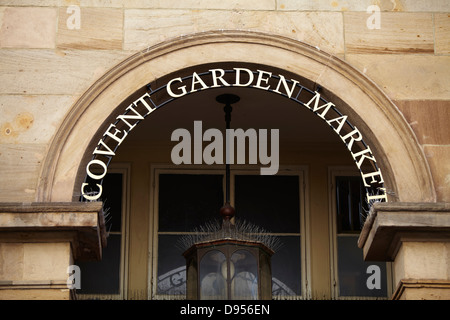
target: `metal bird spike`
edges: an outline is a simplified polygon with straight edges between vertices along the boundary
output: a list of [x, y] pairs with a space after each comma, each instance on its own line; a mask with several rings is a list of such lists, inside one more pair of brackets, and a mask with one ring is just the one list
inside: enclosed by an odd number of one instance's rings
[[198, 227], [188, 234], [184, 235], [178, 240], [177, 245], [182, 251], [185, 251], [196, 244], [224, 239], [256, 242], [261, 243], [270, 249], [275, 252], [281, 248], [282, 244], [279, 237], [271, 234], [265, 229], [250, 222], [242, 219], [235, 218], [235, 223], [230, 227], [224, 227], [222, 221], [218, 219], [210, 221]]

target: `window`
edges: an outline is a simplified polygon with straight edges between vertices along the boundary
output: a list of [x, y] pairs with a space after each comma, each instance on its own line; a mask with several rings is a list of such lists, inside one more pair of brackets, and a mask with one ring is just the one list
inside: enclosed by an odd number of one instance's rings
[[77, 290], [77, 294], [80, 299], [121, 299], [125, 297], [124, 282], [125, 284], [125, 244], [126, 240], [125, 236], [126, 224], [127, 200], [126, 193], [127, 169], [117, 169], [111, 168], [102, 183], [103, 191], [101, 199], [104, 204], [106, 232], [108, 232], [107, 245], [102, 251], [102, 261], [74, 261], [80, 267], [81, 275], [81, 289]]
[[[157, 219], [155, 233], [153, 276], [156, 280], [153, 289], [153, 298], [184, 299], [186, 292], [186, 282], [185, 261], [180, 244], [184, 236], [192, 234], [194, 230], [214, 220], [220, 222], [219, 210], [223, 206], [225, 197], [225, 179], [223, 170], [208, 170], [196, 171], [155, 169], [156, 191], [154, 205]], [[244, 171], [232, 170], [231, 181], [231, 201], [236, 210], [236, 218], [263, 228], [280, 239], [281, 248], [272, 256], [272, 291], [274, 298], [300, 298], [304, 292], [305, 281], [302, 281], [302, 263], [304, 263], [302, 245], [301, 228], [303, 180], [302, 172], [287, 174], [280, 173], [275, 176], [260, 176], [259, 171]]]
[[272, 257], [272, 293], [277, 298], [282, 298], [288, 296], [302, 296], [301, 240], [300, 207], [300, 175], [284, 175], [264, 176], [258, 175], [238, 174], [234, 177], [235, 185], [235, 202], [236, 216], [259, 226], [279, 237], [281, 246]]
[[184, 174], [162, 173], [158, 175], [159, 184], [158, 193], [158, 215], [157, 280], [156, 295], [173, 297], [186, 295], [186, 282], [185, 261], [181, 243], [183, 236], [212, 220], [219, 217], [219, 210], [224, 203], [223, 190], [223, 174]]
[[364, 261], [362, 251], [357, 245], [357, 241], [369, 209], [365, 200], [366, 191], [360, 176], [352, 174], [349, 172], [332, 172], [332, 178], [334, 189], [331, 202], [332, 210], [330, 210], [333, 230], [332, 234], [332, 252], [334, 288], [333, 292], [335, 297], [340, 298], [387, 298], [389, 290], [389, 269], [390, 265], [384, 262]]

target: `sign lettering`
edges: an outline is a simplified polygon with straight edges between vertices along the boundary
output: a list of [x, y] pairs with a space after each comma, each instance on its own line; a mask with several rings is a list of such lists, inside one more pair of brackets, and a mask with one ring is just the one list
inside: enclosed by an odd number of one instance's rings
[[[230, 87], [244, 87], [271, 92], [281, 95], [296, 102], [300, 105], [308, 109], [327, 123], [345, 144], [360, 171], [365, 187], [378, 189], [378, 194], [374, 195], [367, 193], [366, 201], [387, 201], [386, 190], [383, 186], [384, 181], [371, 149], [364, 143], [362, 133], [349, 123], [348, 116], [341, 114], [333, 103], [325, 100], [318, 91], [312, 91], [301, 85], [298, 80], [286, 78], [282, 73], [277, 75], [267, 71], [237, 67], [230, 70], [226, 70], [218, 68], [199, 73], [195, 72], [184, 78], [178, 77], [171, 79], [164, 85], [156, 90], [152, 90], [148, 84], [148, 91], [141, 95], [125, 109], [124, 113], [116, 117], [115, 121], [109, 125], [92, 153], [93, 159], [86, 165], [86, 175], [95, 181], [82, 183], [81, 190], [82, 196], [89, 201], [96, 201], [101, 197], [102, 193], [101, 181], [106, 174], [108, 166], [117, 149], [139, 122], [143, 120], [153, 112], [171, 101], [196, 92], [213, 88]], [[184, 140], [172, 150], [174, 163], [191, 163], [191, 158], [189, 154], [183, 152], [183, 156], [174, 153], [183, 148], [183, 142], [187, 142], [185, 152], [191, 134], [184, 129], [177, 129], [172, 136], [172, 141]], [[222, 159], [218, 145], [212, 143], [203, 151], [194, 152], [193, 163], [202, 163], [202, 157], [206, 164], [215, 163], [221, 163]], [[211, 129], [202, 133], [198, 126], [194, 128], [194, 141], [210, 141], [214, 138], [214, 142], [219, 143], [224, 138], [219, 133]], [[278, 170], [278, 159], [273, 159], [275, 168], [263, 168], [266, 174], [275, 174]], [[267, 164], [271, 160], [267, 154], [267, 150], [262, 150], [259, 155], [261, 162]], [[255, 133], [235, 131], [226, 133], [235, 135], [232, 139], [254, 134]], [[256, 155], [253, 150], [249, 150], [250, 158], [253, 164]], [[154, 96], [160, 95], [165, 96], [156, 104]], [[234, 151], [229, 149], [230, 154]]]

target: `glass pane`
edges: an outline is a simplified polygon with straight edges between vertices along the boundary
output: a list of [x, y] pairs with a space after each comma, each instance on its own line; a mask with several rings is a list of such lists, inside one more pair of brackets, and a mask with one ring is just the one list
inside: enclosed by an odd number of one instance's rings
[[362, 250], [357, 245], [358, 236], [338, 236], [338, 265], [339, 287], [339, 292], [340, 296], [355, 296], [378, 297], [387, 297], [387, 292], [386, 262], [372, 262], [364, 261]]
[[368, 213], [368, 206], [366, 200], [366, 193], [375, 194], [376, 188], [365, 188], [361, 177], [357, 176], [341, 176], [336, 178], [336, 189], [337, 211], [337, 233], [353, 233], [360, 232]]
[[184, 295], [186, 292], [186, 263], [185, 259], [182, 255], [183, 252], [176, 245], [180, 236], [170, 235], [160, 235], [158, 239], [158, 272], [157, 294], [179, 294]]
[[232, 299], [247, 300], [254, 300], [258, 299], [258, 268], [256, 258], [251, 253], [246, 250], [238, 250], [231, 255], [230, 270], [230, 277], [232, 280], [231, 285]]
[[272, 294], [275, 296], [290, 296], [301, 295], [301, 259], [300, 236], [280, 236], [280, 238], [282, 245], [272, 257]]
[[122, 186], [122, 174], [118, 173], [110, 173], [105, 176], [103, 183], [103, 190], [102, 199], [104, 203], [104, 208], [106, 211], [105, 217], [106, 229], [113, 232], [121, 232], [121, 223], [122, 197], [123, 193]]
[[201, 175], [179, 174], [161, 174], [159, 177], [159, 231], [171, 231], [176, 232], [191, 231], [208, 221], [220, 217], [219, 211], [224, 202], [223, 193], [223, 175]]
[[75, 262], [80, 267], [81, 275], [81, 289], [76, 291], [80, 294], [119, 294], [120, 290], [120, 261], [121, 235], [109, 235], [108, 240], [107, 247], [103, 249], [103, 256], [101, 261]]
[[201, 260], [199, 269], [200, 283], [200, 299], [205, 300], [223, 300], [227, 299], [227, 287], [226, 283], [227, 267], [226, 257], [223, 253], [217, 250], [212, 250], [203, 256]]
[[241, 218], [257, 225], [271, 232], [280, 233], [284, 232], [299, 233], [300, 229], [299, 188], [299, 176], [277, 176], [243, 175], [235, 175], [235, 199], [236, 217]]
[[[123, 190], [122, 182], [123, 174], [119, 173], [108, 173], [103, 179], [101, 184], [103, 189], [101, 197], [97, 200], [103, 202], [103, 207], [105, 211], [105, 222], [107, 231], [117, 232], [121, 232], [121, 225], [122, 217], [121, 213], [122, 207], [122, 200]], [[94, 185], [100, 182], [94, 180], [89, 177], [86, 177], [86, 182], [90, 185]], [[89, 188], [87, 186], [86, 191], [89, 192]], [[84, 201], [81, 197], [80, 200]]]
[[[121, 235], [112, 233], [107, 240], [107, 245], [103, 250], [101, 261], [97, 261], [75, 262], [81, 268], [81, 289], [76, 293], [85, 294], [120, 294], [120, 270], [121, 248]], [[102, 181], [103, 191], [100, 199], [104, 204], [106, 229], [110, 232], [121, 232], [122, 210], [122, 197], [123, 191], [122, 184], [123, 174], [119, 173], [108, 173]]]

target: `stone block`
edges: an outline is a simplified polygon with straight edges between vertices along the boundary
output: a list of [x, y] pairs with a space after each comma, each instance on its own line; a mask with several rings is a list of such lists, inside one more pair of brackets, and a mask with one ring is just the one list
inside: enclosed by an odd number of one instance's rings
[[184, 1], [174, 0], [128, 0], [123, 2], [126, 8], [148, 8], [171, 9], [217, 9], [226, 10], [224, 9], [233, 10], [275, 10], [275, 0], [248, 0], [244, 1], [234, 0], [182, 0]]
[[45, 155], [47, 145], [43, 144], [12, 144], [2, 144], [0, 148], [0, 174], [1, 178], [0, 189], [0, 201], [8, 202], [15, 201], [24, 202], [35, 201], [36, 187], [41, 165]]
[[47, 144], [52, 138], [75, 99], [73, 96], [53, 95], [0, 95], [0, 114], [2, 115], [0, 121], [0, 143], [38, 143]]
[[121, 9], [103, 8], [79, 8], [78, 11], [68, 11], [67, 7], [59, 8], [59, 18], [57, 40], [57, 47], [67, 49], [88, 49], [111, 50], [118, 50], [122, 49], [123, 25], [123, 12]]
[[25, 243], [24, 246], [23, 280], [66, 280], [68, 276], [67, 272], [67, 268], [70, 264], [71, 255], [70, 242], [64, 243]]
[[57, 12], [55, 8], [40, 8], [18, 7], [4, 8], [3, 13], [2, 23], [0, 31], [0, 47], [7, 48], [54, 48], [56, 31], [55, 25], [57, 20]]
[[396, 291], [393, 296], [393, 300], [450, 300], [450, 281], [436, 280], [420, 280], [402, 279], [398, 285]]
[[71, 299], [71, 294], [69, 289], [61, 289], [63, 288], [51, 289], [43, 288], [35, 289], [23, 287], [18, 290], [17, 286], [13, 289], [6, 289], [0, 288], [0, 300], [67, 300]]
[[60, 6], [77, 5], [81, 7], [93, 7], [114, 8], [120, 8], [124, 6], [124, 4], [129, 0], [110, 0], [106, 1], [102, 0], [58, 0]]
[[450, 13], [438, 13], [434, 15], [435, 31], [435, 46], [436, 54], [450, 54]]
[[420, 144], [446, 145], [450, 145], [450, 131], [448, 127], [448, 123], [450, 120], [450, 100], [399, 100], [394, 102], [401, 111], [418, 138]]
[[438, 201], [443, 201], [450, 202], [450, 147], [449, 145], [442, 146], [436, 145], [424, 145], [424, 152], [427, 158], [433, 178], [435, 188]]
[[60, 4], [61, 0], [1, 0], [1, 4], [5, 6], [18, 6], [16, 7], [23, 6], [30, 6], [28, 7], [34, 6], [38, 7], [40, 6], [44, 7], [51, 6], [57, 6]]
[[392, 100], [450, 100], [450, 79], [448, 75], [450, 72], [450, 56], [416, 55], [408, 55], [398, 54], [394, 55], [378, 54], [346, 54], [346, 61], [361, 71], [382, 88]]
[[365, 13], [352, 12], [344, 13], [345, 44], [347, 53], [384, 53], [388, 54], [395, 53], [434, 53], [434, 39], [432, 14], [428, 13], [404, 13], [400, 14], [391, 12], [386, 12], [380, 13], [379, 20], [379, 25], [373, 24], [368, 19], [369, 15]]
[[19, 49], [12, 49], [8, 50], [0, 50], [0, 68], [2, 72], [0, 75], [0, 93], [24, 94], [65, 95], [78, 95], [83, 93], [96, 80], [102, 76], [112, 67], [130, 55], [130, 53], [117, 50], [49, 50]]
[[5, 241], [0, 243], [0, 300], [31, 300], [62, 299], [66, 300], [70, 298], [70, 291], [67, 287], [66, 281], [69, 275], [67, 273], [67, 267], [72, 264], [70, 242], [63, 242], [47, 243], [43, 242], [29, 243], [24, 242], [18, 243]]
[[378, 1], [368, 0], [355, 1], [349, 0], [317, 0], [313, 1], [309, 0], [281, 0], [277, 2], [277, 10], [297, 10], [320, 11], [366, 11], [369, 6], [373, 5], [377, 5], [381, 11], [406, 12], [446, 12], [450, 11], [450, 4], [448, 1], [436, 0], [421, 1], [413, 0], [376, 0]]
[[50, 280], [62, 281], [67, 279], [67, 268], [71, 260], [70, 242], [50, 243], [16, 243], [4, 242], [0, 244], [0, 256], [3, 262], [0, 271], [0, 280], [5, 281], [40, 281], [43, 283]]
[[211, 30], [239, 29], [272, 33], [302, 41], [334, 54], [340, 54], [344, 53], [342, 14], [331, 12], [316, 13], [302, 12], [231, 11], [209, 10], [188, 11], [184, 10], [125, 10], [125, 24], [124, 49], [129, 50], [144, 49], [159, 42], [182, 35]]
[[365, 11], [368, 6], [370, 5], [370, 1], [366, 0], [360, 1], [343, 0], [339, 1], [319, 0], [314, 1], [306, 0], [282, 0], [277, 2], [277, 10], [296, 11], [348, 11], [346, 10], [355, 11]]
[[22, 243], [0, 243], [0, 280], [22, 280], [23, 274], [23, 265], [24, 251]]

